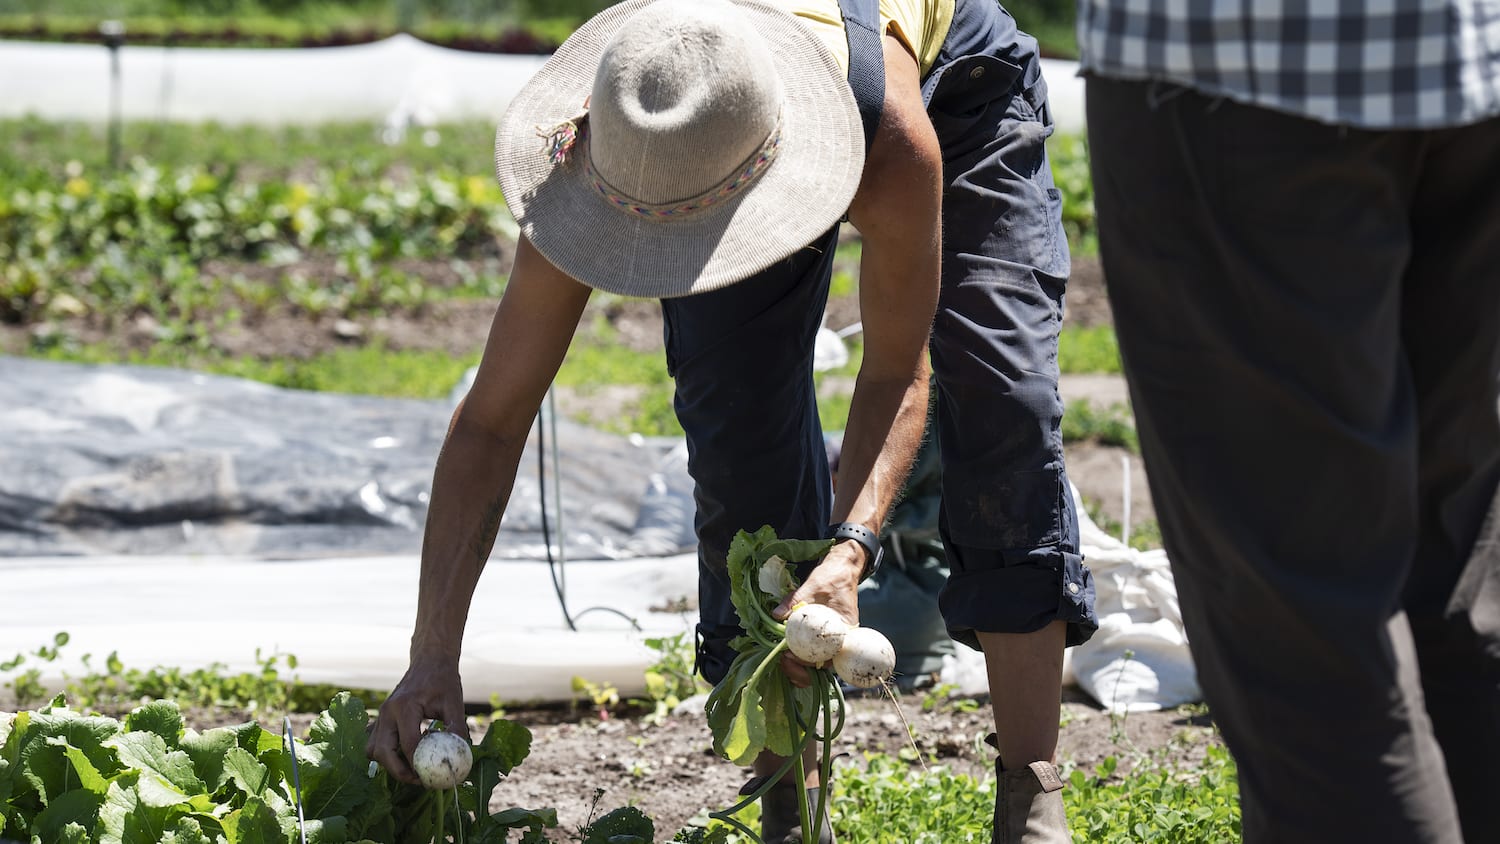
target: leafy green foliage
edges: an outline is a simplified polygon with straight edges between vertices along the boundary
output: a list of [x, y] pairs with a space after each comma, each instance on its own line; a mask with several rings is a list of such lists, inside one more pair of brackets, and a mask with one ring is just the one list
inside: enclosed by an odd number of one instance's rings
[[1096, 373], [1117, 374], [1123, 371], [1117, 339], [1112, 326], [1105, 325], [1088, 327], [1066, 327], [1060, 332], [1058, 356], [1059, 368], [1063, 374], [1085, 374]]
[[[190, 670], [160, 665], [149, 669], [126, 668], [116, 651], [109, 654], [100, 667], [94, 667], [92, 655], [84, 654], [81, 659], [88, 672], [77, 678], [64, 675], [64, 688], [70, 702], [85, 709], [115, 709], [146, 699], [169, 702], [178, 706], [231, 707], [251, 710], [316, 711], [336, 691], [327, 686], [302, 684], [283, 673], [297, 668], [296, 655], [275, 653], [263, 654], [258, 648], [254, 657], [257, 669], [231, 674], [221, 662]], [[131, 715], [136, 720], [129, 729], [150, 731], [170, 740], [173, 722], [180, 726], [181, 718], [157, 704]], [[15, 674], [6, 684], [20, 709], [41, 698], [38, 668], [30, 668]], [[69, 634], [63, 630], [54, 636], [53, 645], [41, 647], [31, 654], [18, 654], [0, 664], [0, 674], [16, 671], [31, 658], [44, 662], [54, 662], [69, 641]], [[384, 698], [381, 693], [364, 693], [377, 703]]]
[[863, 770], [843, 766], [834, 780], [833, 825], [841, 841], [899, 841], [917, 844], [957, 844], [961, 842], [989, 842], [995, 790], [993, 778], [980, 780], [939, 767], [918, 770], [895, 757], [867, 753]]
[[[745, 634], [730, 642], [738, 655], [707, 701], [706, 710], [716, 752], [739, 765], [747, 765], [765, 749], [789, 757], [799, 743], [797, 723], [811, 724], [822, 702], [812, 688], [794, 690], [779, 667], [779, 659], [786, 649], [785, 626], [770, 615], [784, 596], [768, 594], [760, 588], [760, 569], [775, 557], [790, 564], [818, 560], [832, 544], [830, 540], [781, 540], [768, 525], [753, 533], [739, 531], [731, 542], [728, 559], [732, 601]], [[796, 700], [796, 713], [785, 708], [788, 698]]]
[[[828, 668], [808, 668], [811, 683], [802, 689], [793, 686], [779, 664], [787, 650], [786, 627], [770, 614], [798, 584], [788, 568], [794, 564], [818, 561], [832, 545], [832, 540], [779, 539], [772, 528], [766, 525], [753, 533], [740, 530], [732, 540], [727, 559], [732, 601], [743, 633], [729, 643], [737, 653], [725, 676], [708, 696], [705, 708], [716, 754], [745, 767], [766, 751], [786, 760], [778, 771], [768, 777], [747, 797], [728, 809], [710, 814], [745, 833], [749, 832], [735, 814], [758, 799], [789, 773], [796, 784], [804, 780], [803, 752], [815, 734], [822, 740], [821, 779], [827, 782], [832, 773], [831, 742], [843, 731], [844, 703], [841, 690]], [[804, 824], [804, 840], [816, 840], [816, 825]], [[821, 822], [822, 806], [813, 807], [812, 815]]]
[[455, 48], [493, 52], [545, 52], [555, 47], [577, 24], [578, 18], [569, 15], [566, 28], [522, 17], [513, 3], [475, 3], [470, 0], [273, 0], [113, 0], [106, 4], [84, 0], [10, 0], [2, 7], [13, 14], [0, 15], [0, 37], [99, 43], [99, 21], [105, 16], [123, 21], [127, 45], [258, 47], [320, 47], [370, 42], [404, 31], [431, 42]]
[[1096, 255], [1098, 251], [1097, 228], [1088, 148], [1086, 136], [1080, 133], [1058, 133], [1048, 140], [1048, 153], [1054, 182], [1063, 195], [1063, 223], [1071, 250], [1076, 255]]
[[445, 398], [469, 367], [477, 363], [479, 352], [458, 357], [439, 350], [392, 350], [379, 343], [361, 347], [341, 348], [309, 358], [250, 358], [179, 346], [154, 346], [150, 350], [121, 356], [115, 349], [103, 346], [57, 347], [36, 354], [41, 359], [82, 363], [124, 363], [136, 365], [174, 367], [254, 380], [283, 388], [419, 399]]
[[[509, 3], [477, 4], [467, 0], [341, 0], [211, 0], [202, 3], [183, 0], [115, 0], [107, 5], [110, 15], [126, 20], [129, 43], [241, 46], [316, 46], [373, 40], [403, 29], [434, 43], [470, 49], [509, 51], [540, 51], [560, 42], [589, 17], [611, 4], [612, 0], [515, 0]], [[0, 17], [0, 34], [48, 40], [98, 41], [99, 3], [86, 0], [11, 0], [6, 9], [25, 13]], [[1074, 5], [1066, 0], [1014, 0], [1006, 5], [1024, 30], [1036, 37], [1045, 56], [1077, 56]]]
[[[513, 238], [514, 226], [494, 181], [486, 176], [440, 173], [415, 177], [405, 184], [358, 179], [348, 171], [322, 171], [310, 179], [254, 182], [199, 166], [170, 170], [137, 161], [129, 172], [90, 178], [76, 165], [65, 182], [0, 173], [0, 319], [29, 322], [55, 315], [93, 314], [111, 320], [149, 316], [165, 328], [163, 339], [190, 340], [228, 311], [246, 309], [255, 312], [285, 299], [309, 314], [353, 314], [426, 304], [435, 296], [421, 278], [390, 264], [394, 259], [478, 257], [500, 237]], [[334, 257], [329, 273], [310, 279], [299, 269], [277, 271], [307, 254]], [[213, 261], [243, 262], [261, 268], [225, 274], [204, 272]]]
[[1086, 400], [1077, 400], [1067, 404], [1061, 424], [1061, 433], [1065, 443], [1090, 440], [1107, 445], [1121, 446], [1139, 452], [1139, 440], [1129, 408], [1117, 404], [1102, 408]]
[[1203, 765], [1192, 771], [1182, 771], [1169, 767], [1159, 767], [1135, 774], [1126, 780], [1112, 781], [1113, 766], [1108, 759], [1094, 778], [1077, 771], [1072, 772], [1066, 793], [1074, 835], [1089, 841], [1116, 844], [1128, 842], [1163, 842], [1167, 844], [1195, 844], [1206, 841], [1229, 841], [1241, 839], [1241, 814], [1238, 802], [1237, 772], [1226, 748], [1210, 745]]
[[[1128, 776], [1117, 776], [1117, 757], [1108, 757], [1091, 776], [1074, 769], [1063, 792], [1074, 840], [1112, 844], [1163, 842], [1178, 844], [1239, 840], [1241, 832], [1237, 780], [1233, 762], [1224, 747], [1212, 745], [1202, 766], [1189, 771], [1143, 758]], [[834, 780], [833, 821], [839, 840], [912, 842], [919, 844], [990, 841], [995, 792], [994, 777], [975, 778], [940, 767], [918, 770], [906, 762], [884, 754], [866, 754], [863, 767], [843, 764]]]
[[[44, 698], [45, 690], [40, 683], [41, 669], [34, 665], [16, 673], [4, 684], [4, 688], [9, 688], [17, 703], [18, 708], [23, 708], [34, 702], [38, 702]], [[32, 659], [45, 664], [57, 660], [60, 649], [68, 643], [69, 635], [65, 630], [55, 634], [52, 646], [43, 645], [30, 654], [18, 653], [11, 658], [0, 663], [0, 673], [11, 672], [28, 663]]]
[[511, 831], [521, 832], [523, 841], [544, 842], [545, 830], [558, 827], [555, 811], [515, 809], [491, 815], [487, 809], [489, 794], [501, 777], [513, 770], [529, 753], [530, 733], [517, 723], [496, 721], [474, 750], [475, 766], [457, 792], [434, 792], [397, 782], [369, 765], [363, 754], [368, 716], [360, 699], [340, 692], [314, 722], [305, 741], [296, 740], [297, 778], [293, 777], [287, 738], [268, 733], [254, 723], [199, 732], [186, 728], [174, 703], [148, 702], [121, 721], [69, 710], [60, 696], [43, 709], [11, 715], [0, 733], [0, 831], [26, 831], [43, 842], [94, 841], [109, 844], [174, 842], [214, 844], [286, 843], [296, 840], [298, 781], [309, 841], [327, 844], [365, 840], [402, 844], [434, 840], [431, 831], [440, 818], [466, 840], [504, 842]]
[[[419, 132], [387, 137], [378, 122], [358, 121], [305, 125], [268, 126], [142, 121], [128, 121], [122, 126], [121, 145], [127, 160], [139, 157], [164, 170], [204, 167], [237, 180], [260, 182], [307, 182], [312, 174], [341, 172], [354, 182], [372, 183], [384, 180], [401, 183], [413, 173], [447, 172], [488, 177], [493, 168], [494, 125], [485, 120], [452, 123], [437, 127], [439, 143], [429, 144]], [[59, 186], [75, 176], [88, 178], [109, 173], [106, 127], [92, 123], [26, 118], [0, 120], [0, 172], [18, 184], [34, 184], [49, 180]]]
[[636, 807], [622, 807], [606, 814], [591, 824], [582, 840], [582, 844], [654, 844], [654, 823]]
[[[1127, 537], [1129, 546], [1138, 550], [1149, 550], [1163, 548], [1163, 540], [1159, 523], [1156, 519], [1140, 520], [1133, 520]], [[1104, 513], [1098, 501], [1085, 497], [1084, 504], [1090, 519], [1102, 530], [1109, 535], [1117, 537], [1121, 536], [1124, 527], [1121, 522]]]
[[645, 639], [645, 645], [658, 653], [658, 658], [645, 672], [646, 700], [633, 701], [648, 710], [643, 720], [658, 725], [664, 723], [668, 715], [685, 699], [711, 690], [710, 686], [695, 670], [694, 644], [685, 632], [668, 637], [652, 637]]

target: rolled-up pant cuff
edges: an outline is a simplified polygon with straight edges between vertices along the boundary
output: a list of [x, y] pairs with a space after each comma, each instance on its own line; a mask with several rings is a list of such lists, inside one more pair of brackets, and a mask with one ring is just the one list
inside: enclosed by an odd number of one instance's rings
[[[1076, 646], [1088, 640], [1099, 626], [1094, 608], [1095, 590], [1092, 576], [1080, 555], [1052, 547], [1011, 551], [966, 551], [963, 556], [971, 564], [964, 571], [953, 571], [938, 600], [950, 637], [972, 648], [980, 649], [976, 632], [1013, 633], [1032, 633], [1059, 619], [1067, 623], [1066, 646]], [[989, 557], [988, 565], [972, 565], [976, 557]]]

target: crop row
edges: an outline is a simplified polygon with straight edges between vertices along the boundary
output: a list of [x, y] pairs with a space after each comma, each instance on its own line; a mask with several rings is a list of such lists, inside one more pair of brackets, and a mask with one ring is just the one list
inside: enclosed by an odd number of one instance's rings
[[[418, 306], [452, 295], [494, 295], [503, 285], [503, 258], [516, 237], [516, 226], [488, 169], [452, 153], [438, 153], [432, 166], [402, 170], [392, 150], [369, 135], [363, 146], [344, 145], [345, 133], [322, 158], [247, 160], [220, 157], [213, 166], [187, 161], [190, 145], [167, 136], [162, 163], [136, 158], [128, 168], [114, 171], [93, 157], [90, 164], [0, 156], [0, 321], [25, 324], [88, 314], [115, 321], [144, 312], [164, 324], [242, 308], [253, 312], [282, 303], [315, 315]], [[1080, 136], [1061, 136], [1051, 143], [1053, 174], [1064, 195], [1063, 219], [1076, 252], [1096, 249], [1086, 144]], [[25, 123], [0, 126], [0, 135], [36, 152], [46, 145], [87, 146], [49, 127]], [[441, 286], [398, 265], [411, 260], [452, 266], [461, 283]], [[230, 148], [223, 129], [206, 128], [199, 153]], [[250, 137], [246, 146], [259, 150], [274, 148], [276, 139]], [[465, 129], [453, 129], [466, 148], [473, 145]]]
[[287, 273], [279, 290], [243, 276], [222, 276], [205, 270], [214, 260], [288, 267], [313, 254], [329, 257], [330, 275], [367, 287], [366, 295], [387, 287], [400, 304], [420, 304], [421, 290], [399, 301], [401, 290], [414, 281], [388, 266], [396, 258], [435, 258], [479, 261], [499, 254], [499, 242], [514, 239], [514, 226], [497, 187], [486, 177], [441, 173], [399, 182], [387, 179], [360, 181], [343, 172], [326, 172], [307, 180], [247, 182], [218, 175], [200, 166], [167, 170], [139, 162], [126, 172], [93, 181], [77, 169], [61, 184], [32, 179], [19, 184], [0, 178], [0, 319], [22, 323], [78, 311], [125, 312], [168, 299], [212, 308], [227, 288], [242, 288], [240, 298], [256, 299], [256, 287], [275, 296], [294, 295], [309, 282], [302, 273]]
[[[393, 25], [358, 21], [323, 24], [272, 17], [252, 17], [236, 19], [177, 17], [131, 17], [127, 22], [125, 45], [132, 46], [270, 48], [311, 48], [345, 46], [368, 43], [391, 37], [399, 31]], [[439, 46], [474, 52], [521, 54], [550, 53], [560, 40], [555, 27], [506, 26], [493, 23], [481, 25], [459, 21], [432, 21], [414, 27], [413, 36]], [[0, 38], [43, 42], [102, 43], [98, 17], [4, 15], [0, 17]]]

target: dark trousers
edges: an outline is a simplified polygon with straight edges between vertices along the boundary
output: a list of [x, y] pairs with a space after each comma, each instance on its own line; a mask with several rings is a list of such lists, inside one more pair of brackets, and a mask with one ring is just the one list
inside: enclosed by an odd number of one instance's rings
[[[1096, 630], [1093, 581], [1078, 551], [1077, 522], [1063, 464], [1056, 347], [1069, 260], [1044, 142], [1052, 129], [1034, 43], [997, 4], [983, 0], [960, 0], [939, 60], [922, 91], [944, 154], [943, 241], [941, 294], [930, 346], [936, 381], [936, 425], [943, 463], [941, 528], [952, 574], [938, 601], [951, 636], [977, 648], [976, 631], [1025, 633], [1064, 620], [1069, 644], [1082, 643]], [[837, 237], [832, 231], [790, 258], [721, 291], [662, 301], [668, 366], [676, 382], [675, 408], [687, 438], [697, 509], [700, 567], [698, 668], [709, 681], [719, 682], [735, 655], [729, 643], [741, 633], [730, 596], [725, 558], [734, 532], [770, 525], [783, 537], [827, 536], [831, 491], [811, 369], [815, 335], [823, 315]]]
[[1500, 835], [1500, 553], [1493, 539], [1477, 543], [1500, 481], [1500, 120], [1447, 130], [1370, 132], [1339, 128], [1156, 84], [1089, 79], [1087, 113], [1103, 262], [1147, 467], [1202, 688], [1239, 766], [1246, 842], [1497, 842]]
[[690, 473], [695, 482], [695, 527], [699, 541], [699, 610], [697, 667], [711, 683], [722, 679], [735, 655], [729, 642], [743, 633], [732, 603], [726, 557], [735, 532], [770, 526], [783, 538], [814, 538], [827, 536], [832, 499], [831, 476], [817, 407], [812, 364], [816, 336], [826, 304], [837, 237], [836, 228], [806, 248], [747, 280], [708, 293], [662, 300], [667, 365], [676, 382], [674, 408], [686, 434]]

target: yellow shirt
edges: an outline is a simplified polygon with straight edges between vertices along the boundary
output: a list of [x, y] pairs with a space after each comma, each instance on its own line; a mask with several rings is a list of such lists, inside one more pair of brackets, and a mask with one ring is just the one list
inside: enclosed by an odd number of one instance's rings
[[[879, 13], [883, 29], [903, 42], [917, 59], [923, 77], [932, 69], [952, 22], [956, 0], [879, 0]], [[848, 45], [837, 0], [770, 0], [776, 5], [797, 16], [824, 41], [844, 68], [848, 68]]]

